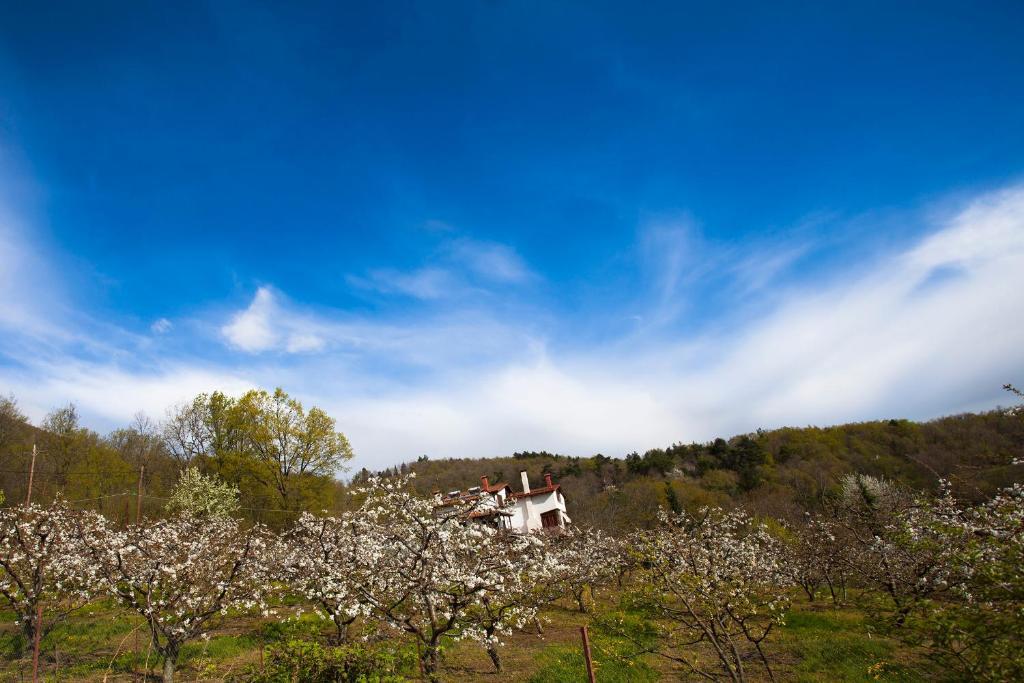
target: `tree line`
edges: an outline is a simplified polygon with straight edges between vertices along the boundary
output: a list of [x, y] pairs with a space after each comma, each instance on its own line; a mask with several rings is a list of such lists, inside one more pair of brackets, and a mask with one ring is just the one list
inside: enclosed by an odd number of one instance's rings
[[293, 519], [302, 510], [332, 508], [343, 491], [337, 476], [353, 453], [346, 436], [338, 430], [334, 419], [317, 406], [308, 409], [281, 389], [270, 392], [255, 389], [235, 398], [220, 392], [199, 395], [187, 403], [172, 408], [160, 424], [141, 414], [129, 425], [102, 436], [82, 425], [78, 411], [72, 404], [52, 410], [35, 428], [10, 397], [0, 399], [0, 485], [10, 503], [24, 500], [35, 446], [36, 458], [33, 476], [33, 498], [48, 501], [59, 493], [67, 500], [80, 501], [107, 515], [126, 521], [134, 511], [133, 497], [141, 474], [147, 512], [159, 510], [184, 469], [192, 465], [240, 489], [242, 507], [250, 518], [276, 523]]
[[923, 422], [894, 419], [821, 427], [787, 427], [698, 443], [676, 443], [614, 457], [603, 454], [579, 457], [543, 452], [519, 452], [507, 457], [442, 459], [422, 459], [394, 469], [357, 472], [355, 478], [417, 473], [416, 484], [424, 494], [461, 488], [486, 473], [492, 482], [507, 481], [518, 489], [519, 470], [526, 470], [533, 482], [549, 473], [555, 476], [567, 498], [574, 521], [616, 533], [656, 526], [658, 508], [671, 507], [693, 511], [703, 506], [742, 507], [756, 514], [797, 521], [806, 513], [822, 511], [846, 474], [860, 473], [892, 481], [912, 489], [934, 489], [943, 480], [960, 499], [973, 502], [984, 500], [1022, 478], [1024, 455], [1024, 415], [1011, 409], [999, 409], [981, 413], [956, 415]]
[[741, 505], [757, 513], [798, 520], [804, 511], [818, 511], [843, 475], [856, 472], [888, 479], [916, 489], [934, 487], [942, 478], [962, 500], [981, 500], [1019, 479], [1021, 468], [1010, 463], [1024, 459], [1024, 420], [1010, 409], [960, 415], [920, 423], [896, 419], [824, 427], [780, 428], [698, 443], [677, 443], [613, 457], [601, 453], [583, 458], [544, 451], [521, 451], [506, 457], [443, 459], [424, 456], [379, 472], [361, 469], [347, 483], [339, 479], [353, 451], [332, 417], [317, 407], [307, 409], [279, 388], [273, 392], [251, 391], [237, 398], [213, 391], [174, 408], [159, 422], [140, 414], [128, 425], [101, 436], [83, 425], [74, 404], [56, 408], [34, 427], [21, 411], [13, 397], [0, 398], [0, 487], [9, 502], [24, 501], [33, 442], [39, 449], [33, 489], [41, 501], [51, 499], [57, 492], [125, 522], [135, 513], [133, 497], [142, 470], [145, 512], [159, 512], [182, 470], [190, 464], [239, 488], [244, 516], [276, 525], [293, 521], [302, 510], [339, 510], [351, 504], [350, 490], [374, 475], [394, 477], [416, 472], [415, 484], [421, 493], [465, 488], [487, 473], [492, 482], [508, 481], [517, 488], [518, 472], [525, 469], [534, 481], [549, 473], [557, 477], [579, 523], [614, 532], [654, 526], [659, 506], [694, 510], [703, 505]]

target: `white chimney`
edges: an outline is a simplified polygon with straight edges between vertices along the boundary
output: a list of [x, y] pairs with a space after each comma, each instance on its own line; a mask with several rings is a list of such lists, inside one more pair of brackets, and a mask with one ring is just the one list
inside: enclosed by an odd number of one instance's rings
[[521, 479], [523, 491], [525, 493], [530, 493], [530, 488], [529, 481], [527, 471], [523, 470], [520, 474], [521, 474]]

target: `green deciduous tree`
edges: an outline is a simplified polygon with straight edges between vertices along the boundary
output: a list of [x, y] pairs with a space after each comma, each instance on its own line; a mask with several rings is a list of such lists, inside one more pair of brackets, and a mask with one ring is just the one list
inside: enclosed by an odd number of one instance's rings
[[337, 431], [335, 420], [319, 407], [306, 408], [278, 387], [273, 393], [254, 389], [236, 399], [219, 392], [203, 394], [172, 412], [164, 428], [164, 437], [169, 451], [182, 465], [194, 464], [239, 487], [243, 493], [245, 505], [254, 508], [267, 508], [295, 511], [327, 506], [333, 493], [334, 477], [352, 456], [352, 449], [345, 435]]
[[249, 391], [239, 400], [237, 406], [240, 427], [247, 456], [251, 457], [252, 477], [275, 492], [281, 507], [287, 510], [298, 510], [323, 498], [327, 492], [323, 485], [354, 455], [345, 435], [337, 431], [335, 420], [320, 408], [314, 407], [306, 411], [300, 402], [278, 388], [272, 394], [262, 390]]

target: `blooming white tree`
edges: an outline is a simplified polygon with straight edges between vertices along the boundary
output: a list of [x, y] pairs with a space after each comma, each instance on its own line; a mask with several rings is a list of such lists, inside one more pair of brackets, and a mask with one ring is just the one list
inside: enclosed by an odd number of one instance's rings
[[[23, 505], [0, 510], [0, 595], [16, 615], [25, 643], [31, 643], [40, 628], [42, 636], [91, 598], [97, 582], [95, 566], [82, 551], [77, 531], [80, 527], [101, 526], [104, 520], [95, 513], [74, 511], [59, 499], [49, 506]], [[42, 602], [46, 603], [47, 614], [43, 624], [37, 623], [37, 608]]]
[[549, 547], [557, 560], [557, 572], [550, 597], [556, 599], [565, 595], [572, 595], [580, 612], [588, 612], [586, 596], [589, 589], [592, 598], [597, 587], [619, 580], [619, 567], [624, 563], [620, 546], [615, 539], [596, 529], [573, 528], [563, 533], [550, 536], [548, 540]]
[[671, 646], [689, 648], [700, 643], [708, 645], [718, 666], [715, 673], [703, 658], [688, 653], [678, 654], [663, 650], [649, 650], [686, 666], [695, 674], [709, 678], [724, 675], [737, 682], [747, 680], [746, 663], [754, 650], [770, 679], [775, 680], [762, 645], [774, 627], [781, 624], [788, 604], [787, 588], [789, 582], [780, 545], [767, 529], [739, 510], [728, 512], [717, 508], [703, 508], [697, 516], [660, 514], [660, 526], [642, 538], [646, 570], [641, 586], [642, 595], [650, 607], [669, 624], [663, 634]]
[[368, 575], [374, 568], [367, 563], [363, 554], [365, 540], [360, 534], [352, 514], [345, 514], [339, 517], [318, 517], [305, 512], [284, 536], [283, 545], [287, 550], [281, 563], [282, 577], [292, 590], [302, 595], [316, 606], [317, 613], [331, 620], [336, 629], [335, 640], [340, 643], [346, 640], [350, 624], [367, 611], [362, 599], [361, 589], [366, 585]]
[[840, 556], [863, 585], [880, 590], [890, 600], [892, 625], [900, 627], [919, 602], [949, 589], [950, 556], [956, 545], [966, 540], [967, 531], [960, 527], [960, 538], [954, 539], [949, 535], [958, 525], [953, 522], [963, 514], [946, 490], [938, 499], [932, 500], [913, 496], [893, 483], [865, 475], [856, 474], [845, 477], [842, 483], [842, 493], [835, 510], [835, 523], [832, 527], [848, 550]]
[[166, 506], [167, 512], [173, 515], [181, 515], [193, 517], [230, 517], [239, 511], [239, 488], [221, 480], [215, 475], [203, 475], [196, 466], [189, 466], [183, 470]]
[[123, 532], [104, 526], [85, 530], [83, 541], [106, 590], [128, 608], [140, 613], [147, 621], [154, 649], [164, 658], [163, 681], [171, 683], [182, 645], [209, 632], [218, 619], [232, 610], [267, 609], [266, 599], [274, 584], [276, 558], [279, 552], [273, 539], [262, 526], [243, 528], [237, 520], [221, 517], [208, 518], [183, 516], [130, 527]]
[[501, 672], [503, 667], [499, 649], [501, 638], [515, 629], [520, 629], [530, 622], [536, 622], [539, 610], [546, 603], [544, 587], [555, 585], [562, 570], [558, 559], [540, 534], [501, 533], [487, 540], [487, 545], [479, 550], [483, 553], [511, 558], [511, 563], [502, 564], [504, 580], [491, 582], [484, 590], [478, 601], [468, 609], [468, 618], [483, 635], [482, 642], [497, 672]]
[[[935, 646], [941, 649], [947, 662], [971, 678], [990, 681], [1024, 680], [1024, 538], [1024, 486], [1017, 484], [1000, 493], [992, 500], [968, 512], [965, 524], [950, 525], [955, 543], [950, 575], [952, 592], [957, 599], [952, 601], [934, 601], [929, 604], [920, 623]], [[943, 526], [954, 520], [965, 519], [959, 515], [952, 519], [948, 514], [939, 520]]]
[[808, 514], [802, 524], [791, 526], [785, 543], [786, 569], [793, 583], [800, 586], [811, 601], [815, 600], [818, 588], [824, 583], [828, 588], [833, 603], [837, 604], [845, 598], [849, 571], [848, 548], [837, 532], [834, 522]]
[[411, 635], [420, 642], [422, 667], [430, 680], [437, 681], [442, 637], [467, 638], [488, 644], [499, 630], [530, 616], [530, 606], [494, 619], [491, 635], [483, 621], [473, 616], [487, 610], [484, 601], [498, 595], [521, 574], [519, 553], [536, 542], [529, 537], [514, 537], [472, 520], [471, 514], [482, 510], [478, 500], [441, 507], [439, 501], [418, 497], [410, 491], [407, 477], [370, 481], [365, 502], [356, 516], [362, 545], [362, 561], [372, 568], [359, 590], [369, 613], [390, 627]]
[[1024, 547], [1024, 487], [1018, 484], [979, 506], [962, 506], [945, 487], [937, 498], [919, 498], [891, 524], [878, 552], [889, 552], [892, 563], [907, 562], [893, 573], [899, 578], [901, 605], [898, 635], [916, 645], [924, 645], [948, 668], [967, 680], [1000, 681], [1024, 679]]

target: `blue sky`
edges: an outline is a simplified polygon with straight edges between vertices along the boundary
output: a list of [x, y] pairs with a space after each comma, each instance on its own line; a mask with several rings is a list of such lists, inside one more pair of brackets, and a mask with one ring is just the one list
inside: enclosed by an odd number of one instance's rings
[[126, 422], [140, 409], [154, 417], [200, 390], [279, 386], [332, 412], [353, 441], [360, 465], [379, 466], [418, 456], [494, 455], [526, 448], [608, 454], [766, 427], [900, 416], [924, 418], [1006, 402], [998, 387], [1024, 374], [1024, 53], [1021, 3], [692, 4], [680, 3], [373, 3], [359, 7], [192, 3], [2, 3], [0, 21], [0, 382], [34, 418], [69, 400], [100, 430]]

